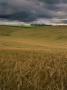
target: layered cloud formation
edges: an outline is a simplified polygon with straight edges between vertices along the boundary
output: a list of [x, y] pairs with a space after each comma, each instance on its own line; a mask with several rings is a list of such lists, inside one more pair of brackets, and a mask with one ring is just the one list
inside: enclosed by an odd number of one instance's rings
[[39, 18], [53, 18], [62, 19], [66, 19], [67, 17], [67, 0], [0, 0], [0, 17], [2, 18], [6, 17], [5, 18], [17, 19], [22, 20], [20, 19], [25, 20], [33, 20]]

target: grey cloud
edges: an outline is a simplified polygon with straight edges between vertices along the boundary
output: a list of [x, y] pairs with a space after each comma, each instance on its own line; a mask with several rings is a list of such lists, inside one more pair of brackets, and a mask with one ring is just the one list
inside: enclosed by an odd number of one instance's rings
[[[10, 13], [10, 15], [18, 13], [20, 15], [17, 15], [17, 17], [21, 17], [23, 15], [29, 15], [29, 17], [33, 17], [34, 19], [34, 17], [39, 18], [55, 18], [53, 17], [60, 18], [66, 18], [67, 16], [67, 10], [66, 12], [67, 8], [67, 0], [0, 0], [0, 15], [9, 15]], [[24, 13], [26, 14], [23, 14]]]

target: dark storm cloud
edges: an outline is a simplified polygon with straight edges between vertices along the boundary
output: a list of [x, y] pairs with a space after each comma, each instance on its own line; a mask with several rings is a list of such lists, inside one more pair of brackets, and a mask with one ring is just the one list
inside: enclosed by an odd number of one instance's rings
[[0, 0], [0, 15], [13, 15], [18, 14], [17, 17], [23, 17], [21, 16], [25, 17], [22, 15], [28, 15], [26, 16], [30, 19], [31, 18], [35, 18], [39, 17], [44, 18], [55, 18], [53, 17], [58, 18], [62, 18], [67, 17], [67, 10], [66, 12], [67, 8], [67, 0]]

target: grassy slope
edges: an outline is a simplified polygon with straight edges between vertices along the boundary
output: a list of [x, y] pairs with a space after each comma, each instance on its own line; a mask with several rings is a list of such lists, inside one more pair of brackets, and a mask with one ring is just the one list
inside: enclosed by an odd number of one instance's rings
[[28, 28], [18, 27], [0, 26], [0, 89], [3, 90], [66, 90], [67, 88], [67, 31], [67, 27], [36, 27]]
[[0, 26], [0, 40], [1, 44], [0, 42], [1, 49], [3, 47], [10, 47], [11, 48], [12, 47], [17, 48], [15, 47], [20, 48], [25, 48], [23, 47], [27, 48], [32, 47], [37, 48], [37, 47], [41, 48], [39, 47], [46, 48], [44, 47], [49, 48], [47, 47], [51, 48], [49, 47], [56, 47], [54, 48], [58, 47], [61, 48], [59, 47], [63, 48], [61, 47], [67, 47], [67, 29], [66, 31], [67, 27], [59, 27], [61, 28], [57, 27], [49, 27], [51, 26], [47, 27], [48, 26], [42, 27], [34, 27], [30, 28], [16, 27], [2, 26]]

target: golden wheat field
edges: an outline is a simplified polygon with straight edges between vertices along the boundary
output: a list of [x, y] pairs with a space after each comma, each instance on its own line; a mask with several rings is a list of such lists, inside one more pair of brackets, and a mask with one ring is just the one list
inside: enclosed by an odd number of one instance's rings
[[48, 26], [24, 27], [4, 26], [0, 26], [0, 90], [67, 90], [67, 27], [65, 26], [56, 26], [58, 27]]

